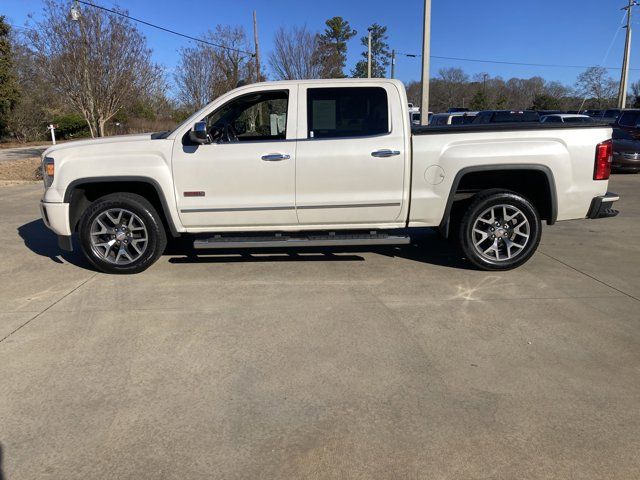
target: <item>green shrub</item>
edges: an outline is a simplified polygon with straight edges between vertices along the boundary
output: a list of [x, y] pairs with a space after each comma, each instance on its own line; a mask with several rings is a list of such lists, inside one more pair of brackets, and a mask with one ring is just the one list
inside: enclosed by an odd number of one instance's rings
[[55, 133], [57, 138], [62, 139], [85, 137], [89, 136], [89, 130], [86, 121], [81, 115], [74, 113], [70, 113], [54, 117], [51, 122], [52, 123], [57, 126]]

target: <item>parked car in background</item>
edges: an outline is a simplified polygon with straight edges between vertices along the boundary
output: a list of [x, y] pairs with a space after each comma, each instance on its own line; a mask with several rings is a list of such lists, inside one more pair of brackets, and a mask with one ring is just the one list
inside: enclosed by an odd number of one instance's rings
[[640, 172], [640, 140], [635, 139], [631, 134], [619, 128], [613, 128], [613, 149], [612, 172], [625, 172], [636, 173]]
[[554, 114], [541, 117], [540, 121], [543, 123], [594, 123], [595, 121], [593, 118], [586, 115], [572, 114]]
[[430, 118], [429, 125], [439, 126], [448, 125], [452, 125], [469, 124], [473, 122], [478, 112], [456, 112], [454, 113], [445, 113], [435, 114]]
[[453, 107], [448, 109], [447, 113], [448, 113], [469, 112], [469, 108], [461, 107]]
[[640, 140], [640, 109], [630, 109], [628, 110], [624, 110], [615, 122], [614, 127], [625, 131], [631, 135], [635, 140]]
[[617, 109], [609, 109], [605, 110], [600, 113], [592, 115], [591, 116], [595, 120], [599, 122], [609, 123], [611, 124], [615, 123], [617, 119], [621, 112], [621, 110], [616, 108]]
[[497, 110], [493, 111], [483, 111], [479, 112], [473, 122], [475, 124], [506, 123], [539, 123], [540, 117], [536, 111], [526, 110]]
[[583, 111], [580, 113], [593, 117], [603, 116], [602, 115], [604, 111], [602, 110], [587, 109]]
[[[421, 125], [421, 114], [418, 108], [418, 111], [416, 111], [410, 112], [410, 116], [411, 122], [412, 125], [417, 126]], [[434, 114], [433, 112], [428, 112], [428, 122], [430, 122]]]
[[[537, 112], [539, 115], [541, 117], [550, 115], [568, 113], [572, 113], [570, 112], [566, 112], [559, 110], [537, 110]], [[574, 112], [577, 113], [579, 112]]]

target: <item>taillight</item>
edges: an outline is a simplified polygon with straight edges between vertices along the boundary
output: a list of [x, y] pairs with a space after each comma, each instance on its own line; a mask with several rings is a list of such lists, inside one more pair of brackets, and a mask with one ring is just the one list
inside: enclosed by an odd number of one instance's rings
[[608, 180], [610, 176], [611, 164], [613, 157], [613, 144], [612, 140], [607, 140], [597, 145], [596, 150], [596, 154], [593, 180]]

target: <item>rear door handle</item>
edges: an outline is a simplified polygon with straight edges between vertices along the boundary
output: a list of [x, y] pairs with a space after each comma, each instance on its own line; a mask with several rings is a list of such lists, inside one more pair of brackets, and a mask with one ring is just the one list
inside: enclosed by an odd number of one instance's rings
[[260, 158], [265, 161], [279, 161], [286, 160], [290, 159], [290, 155], [286, 154], [274, 153], [276, 154], [270, 154], [264, 155]]
[[372, 152], [371, 155], [374, 157], [389, 157], [396, 156], [400, 155], [401, 152], [397, 150], [383, 149]]

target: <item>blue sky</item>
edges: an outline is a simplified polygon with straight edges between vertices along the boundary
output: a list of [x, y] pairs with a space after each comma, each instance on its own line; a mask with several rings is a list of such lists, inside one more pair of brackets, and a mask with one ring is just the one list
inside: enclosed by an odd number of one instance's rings
[[[545, 64], [620, 66], [625, 33], [621, 26], [625, 0], [530, 0], [526, 2], [511, 0], [432, 0], [432, 55], [439, 56]], [[108, 8], [116, 4], [129, 10], [130, 15], [197, 37], [217, 24], [243, 25], [250, 36], [252, 31], [252, 10], [257, 11], [262, 52], [265, 66], [274, 33], [279, 26], [305, 25], [313, 31], [322, 30], [325, 19], [337, 15], [345, 17], [359, 33], [350, 43], [348, 69], [355, 64], [362, 49], [358, 40], [372, 22], [387, 25], [390, 46], [401, 52], [420, 53], [422, 0], [237, 0], [233, 1], [207, 0], [196, 2], [173, 0], [95, 0]], [[460, 67], [470, 74], [485, 72], [507, 78], [540, 75], [547, 79], [573, 84], [581, 69], [506, 65], [451, 60], [433, 59], [431, 66], [432, 77], [440, 68]], [[176, 66], [179, 47], [188, 45], [190, 41], [140, 25], [154, 51], [155, 60], [170, 69]], [[12, 24], [23, 25], [32, 12], [37, 18], [42, 6], [41, 0], [1, 0], [0, 14], [6, 15]], [[395, 76], [405, 81], [420, 79], [420, 59], [399, 56]], [[630, 80], [635, 81], [640, 78], [640, 53], [633, 51], [631, 62]], [[637, 29], [640, 23], [640, 8], [637, 8], [634, 24]], [[619, 79], [619, 70], [610, 70], [611, 77]]]

